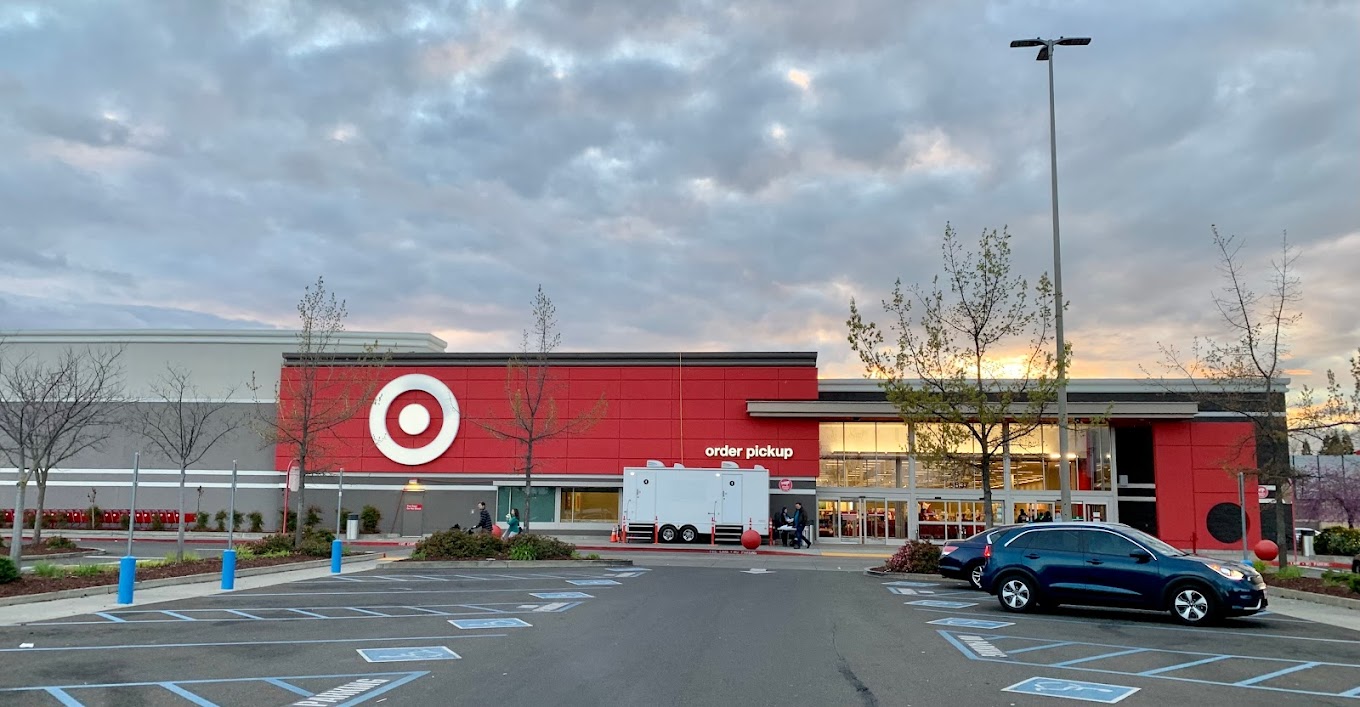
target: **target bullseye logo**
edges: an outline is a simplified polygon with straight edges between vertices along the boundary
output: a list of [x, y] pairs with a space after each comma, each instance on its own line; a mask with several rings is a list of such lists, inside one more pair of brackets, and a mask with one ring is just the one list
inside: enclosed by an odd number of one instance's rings
[[[407, 374], [390, 381], [375, 396], [369, 415], [370, 434], [379, 451], [390, 460], [406, 466], [416, 466], [435, 460], [449, 449], [457, 434], [461, 417], [457, 400], [450, 389], [436, 378], [423, 374]], [[424, 392], [433, 397], [440, 407], [442, 415], [442, 427], [433, 440], [420, 447], [405, 447], [395, 441], [388, 429], [388, 413], [394, 401], [405, 392]], [[414, 402], [406, 405], [398, 412], [397, 427], [407, 435], [414, 436], [425, 432], [429, 427], [432, 417], [425, 405]]]

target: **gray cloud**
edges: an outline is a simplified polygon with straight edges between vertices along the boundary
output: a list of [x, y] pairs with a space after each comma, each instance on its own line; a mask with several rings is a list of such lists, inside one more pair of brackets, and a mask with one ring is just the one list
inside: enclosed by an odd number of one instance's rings
[[1360, 291], [1350, 272], [1360, 219], [1354, 188], [1360, 181], [1360, 86], [1347, 78], [1360, 57], [1352, 32], [1360, 12], [1346, 3], [1042, 3], [764, 2], [376, 3], [355, 1], [283, 3], [60, 3], [0, 11], [0, 263], [0, 328], [114, 326], [178, 327], [292, 324], [297, 296], [320, 273], [351, 306], [351, 327], [438, 331], [460, 349], [514, 346], [539, 282], [557, 302], [566, 344], [572, 349], [817, 349], [829, 374], [856, 374], [842, 331], [850, 295], [875, 303], [897, 279], [926, 283], [938, 268], [938, 245], [946, 220], [968, 238], [987, 228], [1010, 227], [1017, 267], [1034, 279], [1051, 268], [1046, 66], [1006, 43], [1033, 34], [1090, 34], [1092, 46], [1060, 50], [1056, 70], [1065, 284], [1077, 364], [1104, 375], [1134, 375], [1155, 356], [1155, 343], [1217, 333], [1210, 223], [1247, 238], [1252, 253], [1267, 257], [1284, 229], [1299, 247], [1307, 297], [1294, 355], [1302, 370], [1334, 366], [1358, 343], [1345, 307]]

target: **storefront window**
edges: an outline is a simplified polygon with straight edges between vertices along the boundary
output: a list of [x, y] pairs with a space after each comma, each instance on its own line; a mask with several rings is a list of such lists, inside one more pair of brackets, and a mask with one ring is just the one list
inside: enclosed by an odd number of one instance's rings
[[[1023, 491], [1051, 491], [1060, 489], [1060, 457], [1057, 425], [1042, 425], [1012, 442], [1011, 451], [1013, 489]], [[1075, 491], [1110, 490], [1110, 463], [1110, 431], [1107, 427], [1079, 424], [1069, 427], [1068, 464], [1069, 488]]]
[[817, 482], [817, 487], [841, 487], [846, 485], [844, 460], [836, 458], [823, 458], [820, 463], [820, 470]]
[[561, 493], [561, 522], [618, 522], [621, 489], [575, 488], [562, 488]]
[[[556, 489], [549, 487], [532, 487], [532, 504], [525, 504], [524, 486], [502, 486], [498, 488], [496, 513], [492, 520], [498, 523], [503, 521], [506, 514], [513, 508], [519, 509], [521, 518], [534, 522], [554, 522], [556, 518]], [[526, 505], [531, 507], [532, 517], [526, 515]]]
[[[941, 540], [962, 539], [980, 532], [986, 528], [985, 504], [981, 502], [965, 501], [943, 501], [917, 502], [918, 538], [925, 540]], [[1002, 522], [1002, 503], [992, 503], [995, 525]]]

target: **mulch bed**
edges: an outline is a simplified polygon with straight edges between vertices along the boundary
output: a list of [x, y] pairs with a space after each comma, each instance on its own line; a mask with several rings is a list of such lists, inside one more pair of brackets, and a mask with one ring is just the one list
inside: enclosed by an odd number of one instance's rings
[[[8, 597], [117, 584], [119, 576], [117, 570], [88, 577], [45, 578], [26, 575], [16, 581], [0, 585], [0, 597]], [[154, 567], [138, 567], [135, 573], [136, 580], [141, 581], [204, 574], [221, 574], [222, 565], [220, 558], [195, 560]], [[326, 559], [310, 556], [294, 555], [285, 557], [238, 559], [237, 566], [238, 570], [312, 561]]]
[[[50, 555], [59, 555], [73, 553], [94, 553], [99, 551], [95, 549], [78, 547], [74, 548], [53, 548], [44, 543], [41, 545], [24, 545], [22, 552], [23, 557], [32, 557]], [[0, 549], [7, 557], [9, 550], [9, 545], [7, 544]]]
[[1314, 577], [1280, 578], [1271, 574], [1265, 574], [1264, 578], [1267, 585], [1286, 589], [1360, 600], [1360, 595], [1353, 591], [1347, 585], [1327, 584], [1320, 578]]

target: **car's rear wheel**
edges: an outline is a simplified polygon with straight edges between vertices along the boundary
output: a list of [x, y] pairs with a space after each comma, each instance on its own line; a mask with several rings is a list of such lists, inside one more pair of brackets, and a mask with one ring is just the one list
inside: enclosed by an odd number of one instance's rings
[[973, 564], [968, 570], [967, 573], [968, 580], [973, 589], [982, 590], [982, 578], [984, 571], [984, 566], [981, 562]]
[[1032, 580], [1022, 575], [1010, 575], [1001, 579], [997, 596], [1003, 609], [1014, 612], [1025, 612], [1030, 611], [1035, 607], [1038, 598], [1036, 594]]
[[1170, 611], [1175, 618], [1182, 623], [1189, 625], [1201, 625], [1211, 622], [1216, 618], [1217, 610], [1217, 602], [1212, 593], [1198, 585], [1182, 585], [1174, 590], [1170, 604]]

